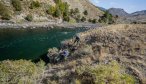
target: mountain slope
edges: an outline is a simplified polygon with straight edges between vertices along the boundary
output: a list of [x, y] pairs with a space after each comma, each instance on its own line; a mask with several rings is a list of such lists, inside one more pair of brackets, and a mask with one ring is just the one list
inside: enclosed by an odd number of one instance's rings
[[146, 10], [141, 10], [143, 11], [138, 11], [131, 14], [132, 16], [145, 15], [146, 15]]
[[[51, 16], [46, 13], [46, 11], [49, 7], [51, 4], [51, 6], [55, 6], [57, 4], [53, 1], [55, 0], [22, 0], [20, 1], [22, 9], [21, 11], [16, 11], [14, 7], [12, 6], [11, 1], [13, 0], [0, 0], [0, 2], [1, 2], [5, 5], [6, 5], [9, 10], [10, 10], [12, 14], [11, 13], [12, 19], [10, 20], [18, 22], [25, 21], [24, 18], [29, 14], [33, 15], [34, 17], [34, 21], [47, 21], [53, 19], [53, 20], [58, 19], [60, 18], [56, 18]], [[86, 10], [88, 11], [88, 15], [85, 17], [90, 18], [88, 17], [93, 18], [97, 18], [98, 20], [98, 16], [102, 15], [102, 11], [101, 11], [93, 5], [87, 0], [63, 0], [61, 1], [66, 2], [70, 5], [69, 8], [72, 9], [78, 8], [79, 9], [81, 14], [82, 14], [81, 16], [83, 16], [83, 14], [82, 13]], [[40, 6], [41, 7], [38, 7], [31, 9], [30, 6], [31, 5], [33, 1], [35, 1], [39, 2]]]
[[120, 8], [111, 8], [107, 10], [109, 11], [108, 12], [115, 16], [117, 15], [121, 17], [129, 16], [127, 15], [129, 14], [122, 9]]

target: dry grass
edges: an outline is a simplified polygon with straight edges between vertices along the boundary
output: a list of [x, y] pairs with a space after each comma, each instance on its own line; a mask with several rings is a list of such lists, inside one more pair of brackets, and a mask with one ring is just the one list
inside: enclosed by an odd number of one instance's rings
[[[81, 41], [79, 45], [77, 46], [78, 48], [76, 51], [71, 54], [66, 62], [60, 63], [52, 67], [53, 68], [55, 68], [59, 74], [61, 70], [65, 70], [63, 71], [67, 73], [63, 77], [63, 78], [58, 80], [57, 83], [69, 83], [74, 80], [78, 84], [83, 84], [80, 79], [67, 79], [71, 77], [70, 76], [68, 73], [72, 73], [76, 74], [76, 73], [75, 69], [78, 67], [82, 67], [83, 69], [83, 65], [92, 67], [97, 66], [100, 64], [101, 66], [105, 64], [109, 64], [111, 61], [116, 60], [118, 63], [126, 68], [126, 70], [125, 72], [134, 76], [135, 76], [138, 81], [137, 83], [144, 84], [146, 83], [146, 56], [146, 25], [142, 25], [140, 24], [136, 25], [125, 24], [121, 24], [117, 25], [111, 25], [106, 27], [102, 27], [97, 29], [93, 29], [82, 33], [80, 33], [81, 39]], [[64, 44], [66, 44], [70, 43], [71, 46], [73, 42], [73, 40], [72, 39], [64, 42]], [[126, 76], [129, 78], [125, 78], [130, 80], [131, 76]], [[128, 81], [123, 82], [126, 83], [128, 83]], [[128, 84], [132, 84], [134, 83], [130, 83]], [[119, 68], [122, 70], [124, 69]], [[121, 83], [122, 82], [118, 83], [121, 84]], [[91, 80], [90, 83], [91, 84]]]

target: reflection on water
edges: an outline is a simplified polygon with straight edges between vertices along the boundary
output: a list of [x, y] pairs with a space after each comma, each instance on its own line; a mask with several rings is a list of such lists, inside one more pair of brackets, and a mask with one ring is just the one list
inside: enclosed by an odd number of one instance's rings
[[48, 48], [54, 47], [58, 47], [60, 46], [60, 42], [66, 39], [68, 39], [72, 37], [77, 33], [85, 30], [81, 29], [54, 29], [50, 30], [46, 29], [13, 29], [0, 29], [0, 60], [13, 59], [34, 59], [42, 55], [47, 52]]

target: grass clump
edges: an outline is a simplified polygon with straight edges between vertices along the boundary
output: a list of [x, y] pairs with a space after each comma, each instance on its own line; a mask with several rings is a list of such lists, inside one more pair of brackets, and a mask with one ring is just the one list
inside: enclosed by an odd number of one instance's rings
[[0, 18], [4, 20], [10, 20], [11, 18], [11, 13], [9, 9], [1, 2], [0, 3], [0, 15], [1, 17]]
[[21, 1], [19, 0], [11, 0], [12, 4], [16, 11], [21, 11], [22, 10]]
[[44, 62], [41, 61], [40, 63], [36, 64], [32, 63], [31, 61], [21, 60], [16, 61], [12, 61], [6, 60], [8, 61], [4, 61], [0, 62], [0, 80], [1, 84], [35, 84], [38, 79], [42, 74], [45, 67], [44, 66]]
[[76, 80], [77, 80], [78, 84], [107, 84], [105, 83], [112, 84], [135, 84], [136, 81], [135, 81], [134, 77], [128, 74], [126, 74], [119, 64], [115, 61], [110, 62], [112, 63], [106, 64], [100, 64], [95, 67], [81, 67], [77, 69], [78, 77]]

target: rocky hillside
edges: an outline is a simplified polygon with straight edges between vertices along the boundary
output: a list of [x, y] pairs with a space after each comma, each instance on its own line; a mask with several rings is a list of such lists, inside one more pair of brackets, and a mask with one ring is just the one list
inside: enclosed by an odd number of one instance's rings
[[[64, 5], [61, 4], [67, 4], [65, 3], [66, 1], [69, 6], [69, 9], [67, 9], [70, 13], [70, 9], [73, 9], [78, 8], [80, 14], [80, 18], [85, 17], [86, 17], [87, 20], [89, 18], [94, 19], [98, 19], [98, 16], [102, 15], [102, 11], [101, 11], [93, 5], [87, 0], [63, 0], [62, 1], [62, 3], [59, 3], [55, 2], [55, 0], [1, 0], [0, 1], [2, 3], [2, 7], [3, 7], [8, 10], [9, 14], [7, 14], [7, 16], [11, 16], [10, 20], [18, 22], [25, 21], [26, 16], [27, 17], [31, 19], [33, 15], [33, 21], [46, 21], [55, 20], [63, 17], [63, 15], [58, 16], [60, 17], [55, 17], [50, 14], [51, 13], [47, 14], [49, 13], [45, 11], [52, 11], [57, 10], [57, 6], [56, 6], [57, 4], [60, 10], [62, 5], [62, 11], [64, 6]], [[6, 14], [2, 14], [0, 12], [0, 15], [5, 15], [6, 17]], [[1, 12], [5, 11], [2, 9], [0, 9]], [[84, 15], [84, 11], [88, 12]], [[72, 19], [74, 19], [74, 16], [73, 18], [69, 16]], [[61, 0], [56, 0], [57, 1], [61, 1]], [[51, 6], [52, 8], [52, 9], [50, 8]], [[7, 13], [7, 11], [5, 12]], [[66, 20], [66, 17], [65, 18]]]
[[128, 13], [123, 10], [124, 9], [118, 8], [112, 8], [108, 9], [108, 12], [115, 16], [118, 15], [119, 17], [123, 17], [128, 16]]

